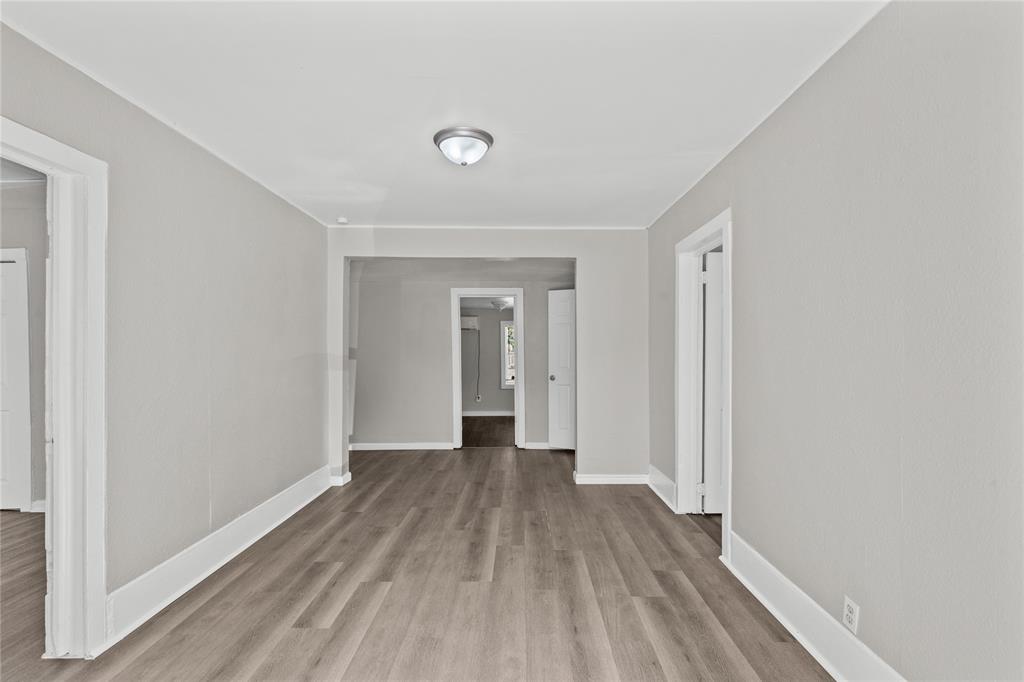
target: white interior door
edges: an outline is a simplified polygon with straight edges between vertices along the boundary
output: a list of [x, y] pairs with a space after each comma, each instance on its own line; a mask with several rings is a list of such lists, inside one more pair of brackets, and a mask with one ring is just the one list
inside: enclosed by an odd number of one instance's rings
[[1, 249], [0, 254], [0, 344], [0, 509], [29, 509], [31, 505], [30, 480], [30, 469], [29, 354], [27, 281], [26, 253], [24, 249]]
[[702, 468], [703, 512], [707, 514], [720, 514], [724, 511], [725, 496], [722, 455], [723, 399], [722, 367], [723, 345], [723, 254], [719, 252], [705, 254], [704, 259], [703, 389]]
[[549, 447], [556, 449], [576, 449], [576, 393], [575, 290], [554, 290], [548, 292], [548, 437]]

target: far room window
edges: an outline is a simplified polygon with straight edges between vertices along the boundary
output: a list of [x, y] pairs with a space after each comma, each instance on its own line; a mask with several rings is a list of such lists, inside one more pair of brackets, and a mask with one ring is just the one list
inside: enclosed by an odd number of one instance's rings
[[501, 386], [502, 389], [513, 389], [515, 384], [516, 364], [516, 344], [514, 323], [511, 319], [506, 321], [501, 321], [501, 375], [502, 379]]

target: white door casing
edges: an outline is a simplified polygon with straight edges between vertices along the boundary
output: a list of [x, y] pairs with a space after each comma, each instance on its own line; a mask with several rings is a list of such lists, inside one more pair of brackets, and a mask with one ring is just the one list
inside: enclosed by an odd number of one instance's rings
[[701, 280], [703, 256], [721, 247], [721, 406], [721, 432], [722, 528], [722, 557], [726, 562], [731, 558], [732, 404], [731, 398], [732, 372], [732, 264], [733, 236], [731, 210], [727, 209], [685, 237], [675, 245], [676, 263], [675, 401], [676, 415], [674, 490], [667, 490], [666, 498], [675, 502], [669, 505], [678, 514], [701, 513], [703, 500], [697, 493], [703, 476], [702, 451], [704, 425], [703, 414], [703, 284]]
[[18, 249], [0, 249], [0, 349], [0, 509], [30, 510], [31, 505], [31, 442], [29, 382], [29, 346], [26, 250]]
[[515, 438], [515, 446], [522, 449], [526, 443], [525, 426], [526, 409], [525, 400], [526, 396], [525, 383], [526, 372], [525, 363], [525, 302], [524, 289], [515, 287], [497, 288], [455, 288], [451, 288], [452, 390], [452, 447], [458, 449], [462, 447], [462, 422], [463, 416], [462, 393], [461, 334], [461, 298], [496, 297], [511, 297], [513, 301], [513, 322], [515, 326], [516, 346], [517, 379], [514, 386]]
[[703, 512], [707, 514], [721, 514], [724, 508], [725, 500], [722, 454], [723, 427], [722, 374], [722, 332], [723, 316], [722, 299], [723, 285], [722, 272], [723, 258], [720, 252], [705, 253], [704, 276], [703, 375], [704, 397], [703, 403], [702, 458]]
[[106, 392], [106, 253], [108, 164], [9, 119], [0, 116], [0, 156], [48, 175], [48, 219], [50, 223], [50, 247], [47, 276], [46, 372], [47, 436], [46, 530], [47, 592], [45, 599], [45, 657], [90, 658], [109, 647], [106, 617]]
[[548, 293], [548, 444], [553, 449], [576, 449], [576, 347], [575, 290], [553, 290]]

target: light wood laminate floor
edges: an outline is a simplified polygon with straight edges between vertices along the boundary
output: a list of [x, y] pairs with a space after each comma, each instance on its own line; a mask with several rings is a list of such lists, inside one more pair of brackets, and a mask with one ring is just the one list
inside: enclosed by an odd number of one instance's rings
[[644, 486], [576, 486], [571, 482], [572, 456], [563, 452], [478, 448], [464, 451], [352, 453], [352, 483], [329, 490], [95, 661], [42, 661], [42, 515], [4, 513], [0, 519], [2, 594], [0, 629], [0, 676], [5, 681], [47, 679], [332, 679], [539, 680], [828, 679], [824, 671], [720, 564], [718, 545], [691, 519], [673, 514]]
[[720, 550], [722, 538], [722, 518], [721, 514], [690, 514], [686, 516], [698, 525], [716, 544]]

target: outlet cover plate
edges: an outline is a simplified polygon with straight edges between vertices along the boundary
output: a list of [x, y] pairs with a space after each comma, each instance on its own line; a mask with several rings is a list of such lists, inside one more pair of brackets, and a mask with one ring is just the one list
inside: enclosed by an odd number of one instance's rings
[[842, 617], [842, 622], [845, 627], [850, 630], [853, 634], [857, 634], [859, 619], [859, 606], [847, 596], [844, 596], [844, 603]]

